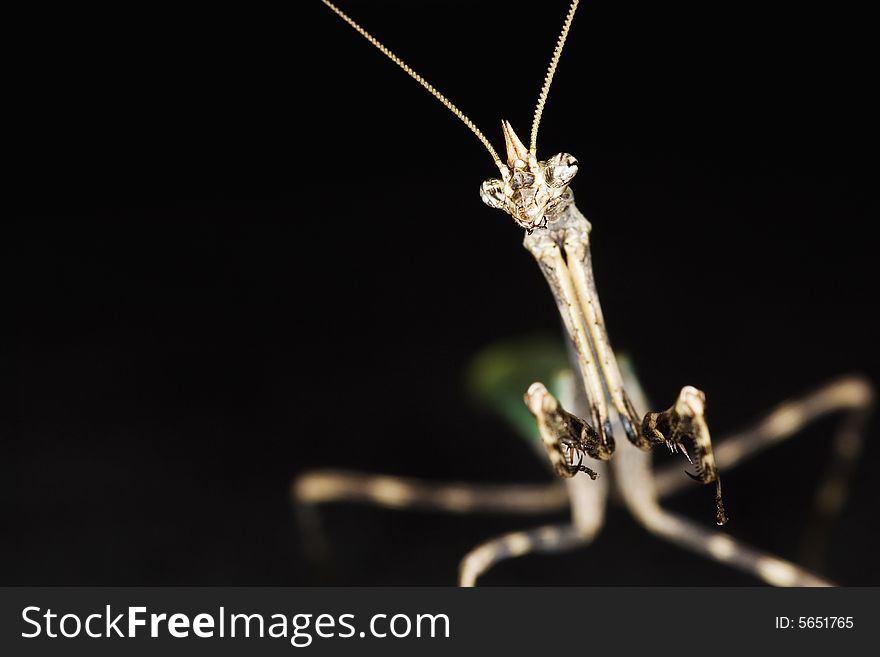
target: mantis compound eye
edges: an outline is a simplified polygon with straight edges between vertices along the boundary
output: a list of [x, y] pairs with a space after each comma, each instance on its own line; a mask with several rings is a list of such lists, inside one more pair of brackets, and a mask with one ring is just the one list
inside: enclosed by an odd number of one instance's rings
[[483, 202], [490, 207], [496, 209], [505, 209], [504, 184], [500, 179], [488, 179], [482, 183], [480, 190], [480, 195]]
[[569, 184], [578, 171], [578, 164], [575, 157], [566, 153], [558, 153], [547, 160], [545, 164], [545, 176], [550, 186], [555, 187], [563, 187]]

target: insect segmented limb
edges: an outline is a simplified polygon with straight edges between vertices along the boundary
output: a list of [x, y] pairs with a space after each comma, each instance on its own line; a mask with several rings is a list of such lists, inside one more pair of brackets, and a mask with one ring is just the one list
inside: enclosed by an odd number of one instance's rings
[[[657, 413], [650, 412], [645, 415], [642, 427], [643, 435], [649, 436], [652, 442], [664, 442], [672, 453], [681, 452], [696, 470], [696, 475], [686, 471], [688, 476], [702, 484], [716, 483], [716, 524], [723, 525], [728, 521], [724, 508], [721, 492], [721, 484], [713, 453], [712, 445], [707, 424], [705, 420], [705, 393], [691, 386], [685, 386], [681, 391], [675, 403], [665, 411]], [[689, 454], [684, 440], [691, 442], [691, 450]]]
[[390, 508], [416, 509], [459, 514], [473, 513], [528, 514], [552, 513], [565, 508], [568, 500], [564, 486], [557, 482], [542, 484], [483, 485], [460, 482], [430, 482], [413, 478], [371, 474], [341, 470], [318, 470], [305, 473], [293, 481], [291, 489], [292, 498], [297, 505], [312, 505], [339, 502], [368, 503]]
[[594, 480], [599, 476], [595, 471], [583, 465], [584, 455], [597, 459], [601, 447], [599, 434], [583, 420], [564, 410], [558, 401], [546, 388], [543, 384], [536, 382], [530, 386], [524, 397], [524, 401], [535, 418], [541, 438], [555, 472], [560, 476], [566, 478], [572, 477], [579, 472], [584, 472]]
[[[608, 402], [617, 410], [617, 419], [631, 443], [643, 451], [664, 443], [673, 452], [679, 452], [692, 463], [697, 472], [693, 476], [703, 484], [716, 483], [716, 522], [721, 525], [727, 522], [721, 498], [721, 487], [712, 453], [711, 439], [704, 415], [705, 397], [702, 392], [690, 386], [683, 388], [678, 400], [669, 410], [659, 413], [649, 413], [641, 420], [627, 394], [617, 359], [610, 345], [593, 276], [589, 242], [590, 224], [571, 200], [545, 229], [528, 234], [524, 237], [524, 245], [537, 261], [551, 289], [574, 351], [574, 361], [581, 374], [591, 411], [592, 427], [599, 436], [601, 450], [592, 458], [609, 459], [615, 446]], [[685, 437], [691, 442], [692, 458], [684, 444]]]
[[625, 504], [641, 524], [652, 533], [683, 548], [713, 560], [739, 569], [775, 586], [833, 586], [832, 582], [816, 575], [793, 563], [770, 554], [756, 549], [725, 533], [707, 528], [689, 519], [661, 507], [650, 474], [650, 455], [628, 448], [613, 463], [615, 477], [625, 477], [628, 485], [617, 487]]
[[[611, 464], [615, 480], [623, 483], [616, 488], [624, 504], [637, 520], [650, 532], [687, 550], [746, 572], [774, 586], [832, 586], [833, 583], [791, 562], [756, 549], [730, 535], [714, 529], [709, 529], [682, 516], [661, 507], [652, 469], [650, 453], [625, 445]], [[637, 408], [643, 408], [648, 405], [644, 394], [633, 372], [627, 368], [624, 372], [628, 389]]]
[[592, 427], [599, 436], [599, 447], [594, 458], [605, 460], [610, 459], [615, 447], [602, 379], [591, 344], [589, 331], [585, 325], [584, 316], [568, 269], [568, 265], [560, 244], [564, 242], [566, 230], [574, 220], [582, 219], [589, 231], [589, 223], [570, 203], [549, 229], [527, 234], [524, 243], [539, 265], [551, 289], [564, 325], [575, 352], [576, 364], [589, 400], [589, 416], [592, 422]]
[[[719, 468], [729, 470], [756, 454], [797, 435], [807, 425], [835, 413], [843, 413], [843, 420], [833, 434], [830, 460], [824, 480], [817, 489], [814, 512], [805, 532], [801, 561], [815, 568], [822, 565], [824, 548], [831, 525], [846, 503], [853, 472], [864, 447], [864, 433], [867, 421], [873, 411], [876, 400], [876, 393], [871, 383], [862, 376], [849, 376], [828, 383], [801, 397], [783, 402], [750, 427], [721, 439], [715, 448], [715, 460]], [[656, 488], [660, 497], [672, 495], [688, 485], [688, 481], [681, 478], [676, 467], [666, 466], [655, 471]]]
[[582, 536], [574, 525], [563, 523], [542, 526], [534, 529], [512, 532], [489, 540], [479, 545], [469, 552], [462, 560], [459, 567], [458, 585], [462, 587], [475, 587], [477, 579], [501, 561], [533, 553], [551, 553], [575, 548], [588, 544], [594, 536]]
[[572, 280], [601, 370], [604, 384], [607, 390], [609, 398], [617, 413], [619, 421], [628, 439], [642, 449], [649, 449], [652, 445], [638, 430], [638, 416], [626, 392], [616, 357], [610, 345], [593, 273], [589, 238], [590, 226], [584, 218], [584, 222], [572, 222], [565, 235], [563, 246]]
[[553, 554], [584, 547], [590, 544], [598, 533], [602, 523], [601, 519], [590, 527], [582, 527], [572, 523], [564, 523], [547, 525], [530, 530], [514, 532], [492, 539], [476, 547], [462, 559], [459, 569], [459, 586], [472, 587], [476, 585], [477, 579], [501, 561], [533, 553]]
[[[603, 526], [609, 485], [608, 478], [598, 476], [608, 467], [602, 462], [596, 463], [597, 472], [591, 474], [592, 482], [583, 477], [574, 477], [570, 469], [571, 458], [566, 459], [565, 450], [559, 448], [566, 440], [577, 439], [571, 432], [583, 431], [584, 422], [575, 416], [562, 410], [561, 405], [541, 384], [533, 384], [526, 396], [527, 406], [536, 406], [535, 413], [542, 439], [555, 469], [565, 477], [571, 506], [571, 519], [569, 523], [548, 525], [534, 529], [506, 534], [484, 542], [465, 555], [459, 566], [459, 585], [468, 587], [476, 584], [477, 579], [495, 565], [504, 560], [532, 553], [553, 554], [584, 547], [592, 542]], [[572, 408], [579, 409], [584, 407], [582, 396], [576, 396], [577, 388], [569, 378], [568, 385], [562, 385], [562, 394]], [[575, 422], [569, 423], [568, 418], [574, 418]]]
[[[846, 414], [847, 420], [833, 436], [832, 458], [843, 461], [856, 461], [863, 448], [864, 442], [862, 429], [874, 406], [876, 397], [874, 389], [870, 382], [861, 376], [849, 376], [825, 384], [805, 395], [781, 403], [752, 425], [747, 428], [723, 437], [715, 448], [715, 460], [719, 468], [730, 469], [753, 456], [777, 444], [793, 437], [806, 426], [827, 416], [838, 412]], [[674, 467], [659, 468], [656, 474], [658, 492], [664, 496], [673, 494], [686, 487], [688, 482], [678, 477]]]
[[[502, 535], [482, 543], [466, 554], [459, 565], [459, 586], [475, 586], [478, 578], [502, 561], [530, 554], [556, 554], [585, 547], [594, 541], [605, 521], [606, 500], [608, 496], [608, 477], [599, 477], [595, 482], [582, 477], [571, 477], [565, 481], [571, 503], [571, 521]], [[607, 466], [603, 463], [596, 463], [597, 474], [603, 473]]]
[[427, 511], [456, 514], [502, 514], [523, 515], [544, 514], [562, 511], [569, 507], [569, 497], [564, 485], [557, 481], [541, 484], [503, 484], [491, 485], [460, 482], [436, 482], [404, 477], [328, 469], [307, 472], [296, 478], [291, 485], [291, 498], [303, 538], [303, 549], [313, 561], [320, 561], [328, 551], [318, 512], [319, 505], [331, 503], [353, 503], [374, 505], [384, 508]]
[[[481, 513], [552, 513], [571, 506], [572, 524], [551, 525], [487, 540], [465, 556], [460, 567], [461, 584], [470, 585], [499, 561], [533, 552], [556, 553], [588, 545], [602, 528], [605, 510], [606, 488], [613, 480], [617, 497], [650, 532], [712, 560], [735, 567], [775, 586], [825, 586], [831, 583], [793, 563], [751, 547], [732, 536], [709, 529], [661, 507], [659, 499], [680, 490], [690, 480], [681, 477], [680, 466], [667, 466], [654, 478], [650, 454], [624, 443], [611, 462], [614, 477], [601, 476], [595, 482], [585, 477], [571, 477], [562, 482], [543, 485], [521, 484], [487, 486], [450, 482], [432, 482], [408, 478], [330, 470], [307, 473], [296, 479], [291, 490], [305, 540], [314, 547], [313, 555], [320, 556], [322, 547], [311, 521], [318, 505], [339, 501], [372, 504], [392, 509], [427, 510], [460, 514]], [[782, 404], [754, 428], [739, 432], [729, 440], [721, 442], [715, 452], [720, 466], [729, 469], [770, 445], [790, 437], [805, 424], [834, 411], [848, 411], [848, 418], [834, 439], [836, 458], [855, 464], [862, 442], [860, 431], [875, 398], [869, 382], [853, 376], [828, 385], [803, 398]], [[626, 385], [638, 407], [647, 407], [639, 383], [622, 361]], [[598, 474], [605, 474], [606, 463], [594, 463]], [[572, 404], [572, 408], [584, 408], [584, 403]]]

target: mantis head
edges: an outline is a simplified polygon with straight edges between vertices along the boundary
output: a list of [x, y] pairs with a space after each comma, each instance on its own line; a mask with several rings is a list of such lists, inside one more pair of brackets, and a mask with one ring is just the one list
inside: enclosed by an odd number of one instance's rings
[[568, 186], [578, 170], [577, 160], [571, 154], [559, 153], [544, 161], [538, 161], [535, 155], [524, 146], [507, 121], [502, 121], [507, 153], [507, 163], [496, 161], [502, 178], [492, 178], [483, 182], [480, 192], [482, 200], [490, 207], [503, 210], [512, 216], [516, 222], [530, 233], [537, 228], [546, 228], [549, 222], [565, 208], [572, 199]]

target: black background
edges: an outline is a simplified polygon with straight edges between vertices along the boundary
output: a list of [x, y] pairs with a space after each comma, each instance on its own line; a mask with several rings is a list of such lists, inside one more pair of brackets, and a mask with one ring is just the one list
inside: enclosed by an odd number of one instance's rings
[[[536, 518], [461, 518], [340, 506], [324, 515], [334, 552], [320, 569], [304, 561], [287, 495], [290, 478], [307, 468], [333, 466], [446, 480], [543, 481], [546, 469], [503, 423], [468, 402], [461, 377], [469, 357], [496, 340], [533, 333], [560, 334], [552, 300], [510, 217], [481, 205], [477, 185], [496, 173], [483, 147], [447, 111], [318, 2], [293, 3], [297, 14], [237, 8], [69, 10], [16, 16], [6, 92], [10, 219], [1, 228], [3, 289], [0, 580], [8, 584], [451, 584], [463, 552], [493, 534], [537, 524]], [[707, 391], [714, 436], [742, 426], [775, 403], [842, 373], [862, 372], [878, 380], [875, 254], [876, 108], [869, 105], [875, 81], [869, 22], [856, 3], [634, 3], [582, 2], [541, 127], [539, 156], [566, 150], [582, 165], [573, 186], [580, 208], [592, 221], [596, 275], [614, 345], [632, 354], [649, 395], [664, 408], [687, 382]], [[524, 138], [566, 2], [348, 2], [343, 7], [461, 106], [500, 148], [499, 119], [509, 119]], [[595, 546], [566, 556], [526, 558], [502, 565], [484, 580], [495, 584], [752, 584], [752, 579], [654, 540], [620, 509], [613, 509]], [[826, 422], [725, 476], [731, 535], [793, 559], [834, 423]], [[879, 584], [876, 474], [880, 451], [870, 439], [850, 504], [835, 528], [825, 574], [846, 584]], [[672, 499], [671, 507], [710, 523], [705, 490]]]

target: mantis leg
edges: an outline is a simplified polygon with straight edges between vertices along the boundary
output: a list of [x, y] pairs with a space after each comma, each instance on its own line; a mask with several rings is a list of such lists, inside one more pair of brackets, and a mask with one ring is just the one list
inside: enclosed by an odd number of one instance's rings
[[340, 470], [318, 470], [305, 473], [293, 481], [291, 493], [296, 504], [313, 505], [337, 502], [355, 502], [389, 508], [433, 511], [456, 514], [484, 513], [507, 514], [535, 514], [556, 512], [567, 507], [567, 493], [561, 483], [536, 484], [482, 485], [459, 482], [434, 482], [405, 477], [372, 474]]
[[[557, 553], [587, 546], [593, 541], [603, 525], [607, 493], [607, 477], [601, 477], [594, 482], [585, 476], [566, 479], [572, 504], [572, 518], [570, 523], [545, 525], [534, 529], [509, 533], [489, 540], [477, 546], [462, 559], [459, 569], [459, 585], [465, 587], [475, 586], [477, 579], [501, 561], [533, 553]], [[598, 462], [596, 466], [600, 473], [604, 471], [604, 464]]]
[[[621, 449], [613, 463], [615, 478], [622, 483], [619, 490], [624, 503], [638, 521], [650, 532], [683, 548], [748, 573], [769, 584], [776, 586], [833, 586], [832, 582], [822, 578], [795, 564], [770, 554], [760, 551], [721, 531], [707, 528], [680, 515], [662, 508], [659, 502], [660, 498], [651, 469], [650, 455], [629, 445], [625, 445], [626, 449]], [[646, 406], [644, 395], [634, 376], [629, 375], [627, 385], [638, 408]]]
[[[560, 476], [566, 477], [572, 515], [570, 523], [547, 525], [529, 530], [513, 532], [492, 539], [477, 546], [462, 559], [459, 569], [459, 585], [466, 587], [475, 586], [477, 579], [495, 565], [504, 560], [532, 553], [557, 553], [588, 546], [603, 527], [609, 483], [605, 463], [600, 461], [591, 464], [597, 471], [584, 467], [569, 455], [569, 449], [584, 454], [592, 450], [581, 441], [592, 442], [599, 436], [574, 415], [567, 412], [541, 383], [531, 385], [525, 396], [525, 402], [534, 415], [551, 463]], [[570, 407], [581, 409], [586, 407], [583, 390], [572, 378], [561, 380], [562, 394]], [[590, 473], [590, 477], [573, 476], [579, 471]]]
[[318, 510], [320, 505], [332, 503], [356, 503], [401, 510], [418, 510], [457, 514], [542, 514], [562, 511], [569, 506], [568, 493], [564, 485], [557, 481], [545, 484], [480, 485], [461, 482], [434, 482], [411, 478], [338, 470], [317, 470], [302, 474], [294, 480], [291, 486], [291, 495], [298, 522], [303, 535], [304, 549], [316, 561], [327, 552]]
[[[726, 471], [770, 447], [793, 437], [811, 423], [835, 413], [842, 413], [842, 420], [832, 435], [832, 445], [827, 472], [816, 493], [813, 517], [805, 532], [803, 561], [816, 568], [823, 560], [824, 547], [831, 526], [846, 502], [853, 473], [864, 448], [864, 434], [867, 422], [873, 410], [876, 396], [873, 386], [867, 379], [859, 376], [848, 376], [828, 383], [803, 396], [783, 402], [750, 427], [722, 439], [715, 448], [715, 458], [718, 468]], [[680, 477], [679, 467], [666, 466], [655, 473], [656, 490], [660, 497], [669, 496], [690, 485], [690, 481]]]

